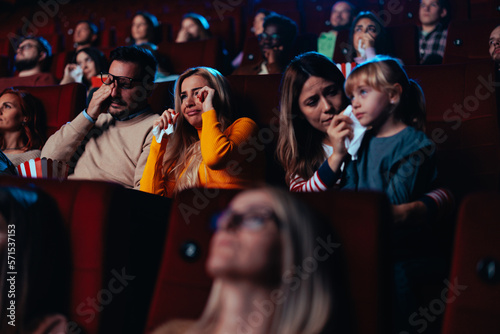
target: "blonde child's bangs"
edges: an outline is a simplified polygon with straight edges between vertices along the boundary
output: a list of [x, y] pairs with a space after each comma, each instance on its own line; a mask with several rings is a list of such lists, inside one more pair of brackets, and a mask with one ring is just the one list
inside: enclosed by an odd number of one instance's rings
[[345, 92], [348, 97], [352, 98], [354, 89], [359, 86], [364, 84], [378, 91], [382, 91], [385, 88], [390, 86], [389, 82], [384, 74], [384, 66], [383, 62], [377, 61], [378, 62], [372, 61], [363, 64], [354, 68], [354, 69], [347, 78], [345, 84]]

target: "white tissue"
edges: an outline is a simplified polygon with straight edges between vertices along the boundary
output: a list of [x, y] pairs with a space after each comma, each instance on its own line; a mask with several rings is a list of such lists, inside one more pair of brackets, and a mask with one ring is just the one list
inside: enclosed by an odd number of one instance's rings
[[160, 130], [159, 126], [155, 126], [152, 131], [154, 136], [156, 137], [156, 139], [157, 143], [161, 143], [164, 134], [168, 136], [174, 132], [174, 128], [173, 124], [168, 124], [167, 128], [166, 129], [162, 129]]
[[345, 110], [342, 114], [349, 117], [353, 122], [352, 126], [354, 135], [352, 140], [348, 138], [345, 139], [345, 145], [348, 152], [352, 157], [352, 160], [357, 160], [357, 153], [359, 149], [367, 127], [362, 126], [352, 111], [352, 107], [350, 104]]
[[366, 56], [366, 52], [365, 48], [362, 47], [362, 41], [360, 38], [358, 41], [358, 51], [360, 55], [361, 58], [365, 58]]
[[74, 82], [82, 83], [83, 77], [83, 71], [81, 67], [79, 66], [75, 66], [75, 68], [69, 73], [71, 77], [76, 81]]

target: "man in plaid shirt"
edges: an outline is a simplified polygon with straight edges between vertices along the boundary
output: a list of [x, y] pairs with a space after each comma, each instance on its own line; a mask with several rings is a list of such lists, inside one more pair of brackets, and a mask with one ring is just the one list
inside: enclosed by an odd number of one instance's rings
[[444, 24], [448, 14], [448, 3], [444, 0], [421, 0], [419, 12], [419, 18], [421, 23], [421, 27], [419, 33], [419, 46], [420, 64], [440, 64], [442, 61], [446, 45], [447, 31]]

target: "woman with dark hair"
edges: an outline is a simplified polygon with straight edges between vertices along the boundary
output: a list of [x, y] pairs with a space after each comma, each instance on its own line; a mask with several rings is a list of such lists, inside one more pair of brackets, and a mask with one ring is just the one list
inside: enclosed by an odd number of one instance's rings
[[49, 197], [38, 191], [6, 187], [0, 187], [0, 333], [11, 334], [67, 333], [67, 317], [69, 309], [69, 302], [71, 275], [71, 259], [69, 241], [69, 236], [64, 226], [56, 203]]
[[370, 11], [363, 11], [358, 14], [353, 21], [351, 28], [349, 49], [346, 57], [348, 62], [353, 62], [360, 63], [366, 60], [369, 60], [379, 54], [389, 55], [393, 55], [393, 49], [392, 42], [384, 26], [378, 17]]
[[[153, 334], [205, 334], [226, 333], [293, 334], [348, 333], [349, 313], [342, 273], [342, 253], [340, 249], [317, 261], [318, 238], [335, 239], [328, 223], [314, 215], [309, 208], [290, 194], [280, 189], [268, 188], [259, 188], [242, 192], [233, 199], [226, 210], [221, 213], [216, 222], [216, 231], [211, 241], [206, 268], [214, 280], [205, 310], [197, 321], [175, 320], [157, 329]], [[304, 262], [311, 260], [315, 269], [304, 278], [299, 271]], [[254, 322], [256, 313], [262, 317]]]
[[151, 51], [156, 51], [158, 42], [158, 29], [159, 25], [158, 20], [154, 15], [148, 12], [144, 11], [137, 12], [132, 21], [131, 32], [132, 44], [140, 47], [148, 49]]
[[216, 70], [208, 67], [189, 68], [177, 79], [174, 90], [175, 98], [175, 110], [167, 109], [153, 124], [153, 139], [146, 165], [140, 183], [140, 190], [151, 193], [173, 198], [180, 190], [201, 186], [209, 188], [247, 188], [264, 179], [264, 151], [253, 144], [252, 138], [256, 138], [258, 134], [258, 127], [254, 121], [246, 117], [234, 120], [229, 85], [224, 76]]
[[179, 43], [190, 41], [194, 41], [203, 40], [207, 39], [211, 37], [211, 33], [209, 29], [209, 24], [205, 17], [199, 14], [195, 13], [188, 13], [183, 16], [181, 24], [181, 28], [176, 38], [176, 42]]
[[45, 125], [45, 115], [42, 103], [26, 91], [11, 89], [6, 89], [0, 96], [0, 148], [3, 152], [12, 162], [16, 166], [28, 160], [40, 157], [42, 147], [44, 143]]
[[102, 72], [107, 73], [109, 65], [107, 59], [101, 51], [93, 47], [78, 50], [72, 63], [66, 65], [64, 76], [60, 83], [61, 84], [65, 84], [75, 82], [83, 83], [87, 88], [87, 95], [91, 97], [91, 93], [99, 87], [93, 87], [92, 82], [92, 78], [99, 75]]
[[280, 132], [277, 147], [277, 156], [285, 170], [287, 183], [292, 191], [305, 188], [312, 192], [311, 185], [326, 190], [316, 174], [328, 167], [328, 160], [333, 154], [332, 136], [329, 132], [330, 123], [334, 116], [338, 114], [347, 107], [349, 101], [343, 90], [345, 79], [343, 75], [333, 62], [325, 56], [315, 52], [308, 52], [297, 57], [290, 63], [283, 78], [281, 92]]

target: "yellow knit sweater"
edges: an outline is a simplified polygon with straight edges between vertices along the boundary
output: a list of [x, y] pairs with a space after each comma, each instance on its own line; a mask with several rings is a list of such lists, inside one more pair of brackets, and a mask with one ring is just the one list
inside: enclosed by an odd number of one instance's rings
[[[264, 152], [258, 141], [258, 126], [250, 118], [239, 118], [222, 133], [215, 110], [211, 110], [202, 114], [202, 128], [197, 130], [201, 145], [202, 162], [198, 171], [199, 185], [209, 188], [245, 188], [264, 180], [265, 163]], [[148, 158], [140, 184], [140, 190], [172, 198], [176, 180], [167, 180], [163, 172], [163, 158], [167, 148], [169, 136], [164, 136], [161, 143], [157, 143], [156, 138], [153, 138]]]

